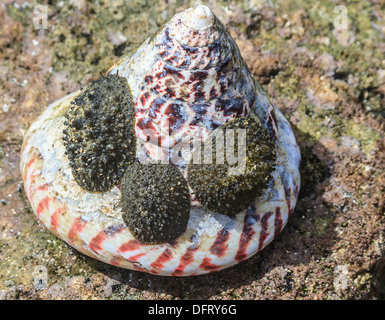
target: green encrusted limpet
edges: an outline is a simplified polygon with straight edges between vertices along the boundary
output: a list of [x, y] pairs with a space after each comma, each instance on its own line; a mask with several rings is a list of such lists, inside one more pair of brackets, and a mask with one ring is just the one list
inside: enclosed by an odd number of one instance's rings
[[134, 129], [135, 123], [135, 112], [131, 92], [126, 78], [115, 75], [107, 75], [99, 78], [84, 89], [81, 94], [74, 99], [66, 115], [65, 128], [63, 132], [63, 139], [74, 178], [82, 188], [90, 192], [105, 192], [120, 183], [127, 166], [133, 163], [136, 155], [136, 141]]
[[[272, 171], [274, 170], [276, 157], [275, 148], [275, 142], [269, 134], [266, 128], [260, 125], [254, 118], [240, 117], [228, 122], [214, 130], [210, 136], [203, 142], [203, 147], [195, 150], [192, 158], [193, 162], [188, 167], [188, 180], [189, 184], [194, 191], [199, 201], [209, 209], [227, 215], [234, 215], [249, 207], [256, 197], [260, 196], [270, 180]], [[246, 139], [245, 151], [243, 156], [238, 144], [238, 137], [241, 133], [239, 129], [244, 129], [243, 133]], [[236, 163], [229, 163], [228, 149], [232, 147], [234, 156], [238, 158]], [[207, 165], [205, 162], [205, 150], [212, 150], [212, 159]], [[234, 141], [226, 134], [233, 130]], [[223, 137], [223, 146], [217, 147], [220, 142], [219, 137]], [[240, 168], [236, 175], [228, 169], [235, 169]], [[196, 158], [200, 159], [201, 163], [193, 163]], [[244, 167], [240, 166], [241, 162], [244, 155]], [[210, 148], [206, 149], [206, 144], [212, 144]], [[223, 155], [218, 155], [220, 150]], [[200, 157], [197, 153], [201, 153]], [[219, 159], [221, 156], [223, 160]]]
[[187, 184], [183, 176], [179, 170], [170, 164], [144, 164], [136, 163], [128, 167], [123, 179], [121, 189], [121, 202], [123, 213], [123, 219], [126, 225], [134, 237], [141, 242], [145, 244], [170, 243], [180, 236], [186, 229], [189, 218], [190, 206], [190, 196]]

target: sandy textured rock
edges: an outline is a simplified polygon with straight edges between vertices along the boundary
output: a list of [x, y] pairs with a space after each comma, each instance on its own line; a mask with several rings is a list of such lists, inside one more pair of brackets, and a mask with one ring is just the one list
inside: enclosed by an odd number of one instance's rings
[[385, 168], [385, 97], [384, 93], [385, 47], [384, 30], [385, 18], [380, 1], [348, 3], [349, 30], [344, 33], [333, 30], [335, 4], [328, 1], [313, 3], [301, 0], [293, 1], [210, 1], [206, 2], [228, 27], [238, 44], [246, 61], [273, 101], [282, 111], [293, 126], [303, 157], [302, 175], [303, 183], [297, 208], [280, 236], [259, 254], [235, 267], [213, 274], [188, 278], [163, 278], [109, 266], [80, 254], [46, 230], [37, 222], [25, 197], [18, 168], [19, 152], [25, 131], [47, 104], [83, 86], [107, 68], [123, 54], [138, 45], [176, 12], [191, 5], [188, 1], [118, 1], [98, 3], [63, 1], [48, 5], [47, 30], [34, 28], [34, 11], [37, 1], [3, 1], [0, 7], [0, 19], [3, 23], [0, 35], [0, 299], [364, 299], [385, 299], [384, 214]]

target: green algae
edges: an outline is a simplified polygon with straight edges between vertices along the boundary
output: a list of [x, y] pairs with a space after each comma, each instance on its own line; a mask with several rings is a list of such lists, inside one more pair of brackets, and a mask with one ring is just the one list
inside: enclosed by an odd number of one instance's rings
[[[52, 64], [54, 69], [60, 71], [68, 71], [75, 81], [80, 82], [87, 75], [95, 75], [108, 69], [122, 55], [139, 46], [146, 38], [152, 34], [175, 13], [175, 9], [181, 5], [183, 1], [172, 1], [167, 7], [160, 1], [125, 1], [121, 0], [115, 1], [106, 0], [92, 3], [78, 7], [65, 2], [60, 6], [56, 5], [52, 10], [58, 19], [54, 29], [47, 34], [49, 43], [52, 48]], [[82, 15], [88, 15], [87, 23], [82, 23]], [[123, 40], [114, 42], [113, 37]]]
[[348, 135], [352, 137], [358, 141], [362, 150], [366, 156], [370, 157], [372, 152], [374, 151], [377, 143], [380, 137], [380, 134], [372, 129], [368, 126], [363, 124], [356, 123], [352, 120], [347, 120], [343, 119], [341, 120], [343, 128], [343, 131], [341, 135], [344, 136]]
[[[75, 276], [81, 275], [87, 277], [95, 272], [92, 264], [87, 263], [91, 259], [79, 253], [74, 249], [58, 238], [40, 224], [31, 210], [26, 209], [21, 212], [14, 215], [23, 221], [23, 229], [17, 237], [12, 242], [5, 239], [0, 239], [0, 289], [10, 287], [16, 285], [21, 285], [31, 289], [33, 285], [33, 279], [38, 269], [43, 268], [47, 270], [47, 285], [50, 286], [55, 283], [60, 283], [65, 279]], [[40, 291], [40, 288], [35, 289]]]

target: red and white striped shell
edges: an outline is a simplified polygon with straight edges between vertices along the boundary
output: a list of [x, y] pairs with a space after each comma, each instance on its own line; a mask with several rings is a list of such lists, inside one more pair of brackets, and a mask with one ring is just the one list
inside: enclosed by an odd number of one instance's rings
[[[300, 182], [299, 168], [300, 162], [300, 152], [289, 124], [277, 108], [271, 104], [259, 84], [255, 81], [243, 60], [234, 41], [221, 23], [206, 6], [196, 6], [177, 14], [154, 36], [148, 39], [135, 52], [124, 57], [108, 71], [126, 77], [132, 93], [136, 110], [136, 133], [138, 140], [137, 155], [159, 160], [159, 154], [168, 154], [176, 144], [192, 134], [198, 134], [203, 139], [221, 124], [240, 116], [254, 116], [267, 128], [276, 139], [277, 164], [268, 188], [248, 209], [232, 217], [205, 210], [199, 203], [191, 190], [191, 210], [187, 230], [173, 244], [144, 245], [133, 237], [123, 222], [120, 201], [121, 194], [118, 186], [105, 193], [93, 194], [82, 189], [74, 180], [62, 140], [64, 117], [72, 101], [80, 92], [75, 92], [50, 105], [30, 128], [26, 135], [22, 149], [20, 166], [27, 196], [36, 215], [42, 223], [56, 235], [84, 254], [112, 265], [159, 275], [174, 276], [197, 275], [224, 269], [248, 258], [262, 249], [280, 233], [294, 209], [298, 197]], [[156, 145], [149, 143], [146, 129], [151, 129], [160, 143]], [[186, 177], [185, 163], [181, 162], [180, 169]]]

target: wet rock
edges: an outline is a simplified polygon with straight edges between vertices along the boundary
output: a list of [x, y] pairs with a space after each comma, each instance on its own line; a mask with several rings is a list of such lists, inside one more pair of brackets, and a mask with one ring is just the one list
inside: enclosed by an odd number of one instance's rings
[[[76, 89], [85, 86], [101, 72], [106, 70], [121, 55], [136, 47], [174, 13], [191, 5], [192, 1], [121, 1], [109, 2], [61, 1], [54, 5], [48, 4], [49, 30], [35, 30], [32, 23], [33, 8], [20, 5], [17, 9], [10, 0], [0, 6], [0, 107], [7, 105], [8, 112], [0, 111], [0, 199], [4, 200], [0, 217], [0, 299], [302, 299], [385, 299], [385, 202], [384, 198], [385, 182], [385, 83], [385, 47], [382, 40], [384, 14], [380, 3], [362, 1], [349, 3], [349, 30], [330, 29], [329, 23], [336, 3], [319, 0], [316, 11], [312, 2], [302, 0], [297, 2], [279, 1], [273, 6], [267, 1], [228, 1], [224, 7], [223, 1], [211, 0], [207, 3], [229, 27], [239, 45], [245, 60], [270, 97], [291, 123], [302, 153], [302, 184], [298, 204], [282, 234], [259, 254], [234, 267], [212, 274], [188, 278], [164, 278], [112, 267], [80, 254], [50, 233], [35, 219], [23, 192], [18, 165], [21, 144], [25, 131], [47, 104]], [[43, 265], [48, 271], [46, 288], [35, 288], [32, 273]]]

